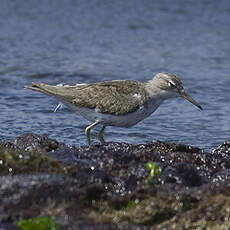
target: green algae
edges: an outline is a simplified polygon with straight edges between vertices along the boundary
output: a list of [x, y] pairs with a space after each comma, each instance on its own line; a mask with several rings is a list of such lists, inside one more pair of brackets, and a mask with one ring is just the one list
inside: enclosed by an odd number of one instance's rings
[[146, 184], [152, 184], [157, 183], [157, 181], [160, 175], [161, 175], [161, 171], [162, 171], [160, 167], [156, 164], [158, 163], [153, 162], [149, 162], [145, 164], [145, 167], [149, 170], [149, 174], [145, 181]]
[[53, 220], [48, 217], [37, 217], [33, 218], [25, 220], [21, 220], [17, 222], [16, 221], [16, 225], [22, 229], [23, 230], [61, 230], [61, 226], [53, 221]]
[[133, 199], [129, 201], [128, 202], [126, 208], [128, 210], [130, 210], [134, 208], [138, 205], [139, 205], [141, 201], [139, 200], [141, 199], [135, 198], [137, 199]]

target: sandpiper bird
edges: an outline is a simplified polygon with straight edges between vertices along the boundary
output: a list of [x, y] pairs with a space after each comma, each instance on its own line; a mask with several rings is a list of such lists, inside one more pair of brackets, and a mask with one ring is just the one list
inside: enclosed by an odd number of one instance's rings
[[106, 126], [131, 127], [149, 116], [155, 111], [164, 100], [176, 97], [181, 97], [186, 99], [200, 109], [202, 109], [202, 107], [184, 91], [181, 80], [174, 74], [163, 72], [155, 75], [153, 79], [143, 83], [138, 81], [130, 80], [119, 80], [109, 81], [87, 84], [65, 85], [61, 84], [54, 86], [41, 83], [32, 83], [32, 86], [25, 86], [26, 88], [46, 94], [54, 97], [69, 108], [93, 123], [85, 128], [85, 134], [90, 146], [90, 130], [97, 125], [101, 123], [102, 127], [98, 135], [99, 142], [104, 143], [103, 133]]

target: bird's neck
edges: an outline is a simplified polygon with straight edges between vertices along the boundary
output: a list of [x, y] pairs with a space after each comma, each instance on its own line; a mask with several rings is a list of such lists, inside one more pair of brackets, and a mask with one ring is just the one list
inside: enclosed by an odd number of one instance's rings
[[173, 96], [168, 91], [161, 88], [160, 88], [154, 80], [155, 79], [152, 79], [145, 83], [145, 88], [148, 93], [149, 97], [154, 100], [155, 99], [161, 101], [171, 98]]

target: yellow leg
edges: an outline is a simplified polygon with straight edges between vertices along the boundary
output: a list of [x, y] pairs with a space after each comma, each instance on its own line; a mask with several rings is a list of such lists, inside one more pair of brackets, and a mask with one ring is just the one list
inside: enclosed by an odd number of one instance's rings
[[105, 127], [104, 124], [102, 128], [98, 134], [98, 138], [101, 144], [104, 144], [105, 142], [103, 137], [103, 133], [106, 126]]
[[98, 122], [97, 120], [96, 122], [95, 122], [89, 126], [87, 128], [86, 126], [85, 133], [85, 134], [87, 138], [88, 144], [89, 146], [91, 142], [90, 137], [90, 130], [99, 123]]

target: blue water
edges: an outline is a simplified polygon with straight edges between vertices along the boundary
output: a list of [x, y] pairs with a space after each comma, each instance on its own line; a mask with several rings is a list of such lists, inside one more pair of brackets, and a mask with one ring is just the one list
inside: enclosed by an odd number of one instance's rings
[[134, 127], [128, 129], [114, 128], [107, 128], [105, 132], [105, 140], [110, 141], [122, 141], [132, 143], [143, 143], [156, 139], [183, 143], [197, 146], [209, 150], [230, 137], [230, 42], [230, 2], [226, 0], [219, 1], [203, 0], [198, 1], [188, 0], [165, 0], [161, 1], [139, 0], [95, 0], [87, 1], [83, 0], [17, 1], [0, 0], [0, 107], [1, 129], [0, 140], [6, 140], [11, 139], [26, 132], [32, 132], [40, 134], [47, 134], [51, 137], [69, 144], [81, 145], [86, 143], [84, 129], [90, 122], [65, 109], [52, 113], [57, 104], [54, 99], [22, 88], [34, 81], [56, 84], [61, 82], [68, 83], [95, 82], [116, 79], [133, 79], [142, 81], [152, 78], [153, 74], [162, 71], [177, 73], [183, 81], [185, 89], [201, 104], [204, 110], [200, 111], [188, 102], [181, 99], [170, 100], [163, 103], [154, 114]]

